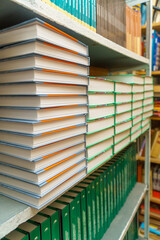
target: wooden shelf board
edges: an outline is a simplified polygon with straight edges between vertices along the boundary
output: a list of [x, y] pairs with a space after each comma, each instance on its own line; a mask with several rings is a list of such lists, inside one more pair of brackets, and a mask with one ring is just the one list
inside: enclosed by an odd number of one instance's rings
[[[154, 158], [150, 157], [150, 162], [160, 164], [160, 159], [158, 158]], [[144, 161], [145, 161], [145, 157], [141, 156], [137, 156], [137, 160]]]
[[156, 198], [151, 196], [150, 199], [151, 202], [155, 203], [160, 204], [160, 199]]
[[145, 68], [149, 63], [149, 59], [143, 57], [113, 42], [89, 29], [78, 22], [75, 21], [66, 15], [56, 9], [52, 7], [40, 0], [28, 1], [30, 0], [1, 0], [0, 29], [4, 28], [35, 17], [38, 17], [47, 22], [76, 38], [88, 45], [89, 49], [89, 53], [91, 61], [91, 66], [102, 67], [107, 67], [111, 71], [120, 71], [125, 70], [129, 68], [135, 69], [139, 68]]
[[[156, 31], [160, 32], [160, 22], [156, 23], [153, 23], [152, 25], [152, 29], [156, 30]], [[141, 27], [141, 29], [143, 34], [145, 34], [146, 30], [146, 27], [148, 26], [144, 25]]]
[[160, 75], [160, 71], [152, 71], [152, 76], [155, 76], [158, 75], [156, 76]]
[[159, 122], [160, 118], [160, 117], [153, 116], [152, 115], [151, 120], [158, 120]]

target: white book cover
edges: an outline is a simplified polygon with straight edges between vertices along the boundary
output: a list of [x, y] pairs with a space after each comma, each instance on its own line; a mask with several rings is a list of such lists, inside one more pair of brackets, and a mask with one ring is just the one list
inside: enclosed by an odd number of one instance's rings
[[88, 120], [92, 120], [100, 118], [107, 117], [111, 116], [115, 114], [115, 105], [108, 105], [104, 106], [101, 106], [89, 107]]
[[88, 131], [86, 132], [90, 133], [102, 130], [103, 129], [109, 128], [113, 126], [114, 126], [114, 116], [111, 117], [98, 119], [91, 121], [88, 122]]

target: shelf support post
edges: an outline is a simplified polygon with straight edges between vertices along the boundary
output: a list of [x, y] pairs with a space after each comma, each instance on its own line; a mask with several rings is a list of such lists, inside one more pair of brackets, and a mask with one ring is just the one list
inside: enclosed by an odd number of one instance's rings
[[147, 187], [147, 191], [145, 197], [145, 210], [144, 223], [145, 227], [144, 232], [144, 238], [145, 240], [149, 240], [149, 218], [150, 202], [150, 171], [150, 129], [148, 129], [145, 133], [145, 183]]

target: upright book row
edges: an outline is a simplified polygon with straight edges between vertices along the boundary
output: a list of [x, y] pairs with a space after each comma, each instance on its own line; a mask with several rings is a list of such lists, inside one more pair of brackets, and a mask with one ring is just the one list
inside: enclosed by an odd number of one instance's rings
[[39, 213], [34, 217], [21, 225], [14, 231], [4, 238], [7, 240], [15, 240], [17, 235], [21, 236], [20, 240], [36, 239], [49, 240], [57, 240], [61, 239], [68, 240], [100, 240], [123, 205], [128, 195], [134, 186], [136, 182], [137, 163], [136, 158], [136, 145], [132, 143], [115, 157], [85, 179]]
[[33, 198], [32, 205], [39, 208], [58, 196], [67, 189], [86, 176], [86, 145], [85, 147], [87, 126], [86, 117], [88, 110], [88, 94], [87, 90], [88, 84], [89, 59], [87, 46], [56, 28], [38, 19], [33, 19], [0, 32], [0, 77], [1, 81], [0, 94], [0, 158], [1, 172], [0, 181], [1, 183], [0, 192], [5, 195], [23, 202], [32, 203], [28, 200]]
[[137, 137], [148, 129], [150, 125], [150, 117], [153, 112], [153, 87], [152, 78], [148, 77], [143, 77], [131, 75], [116, 75], [118, 76], [95, 77], [90, 77], [88, 91], [89, 106], [88, 121], [87, 119], [88, 129], [86, 138], [87, 154], [87, 167], [89, 173], [119, 151], [132, 141], [134, 141]]
[[44, 2], [68, 16], [78, 22], [90, 29], [96, 32], [96, 0], [66, 0], [62, 1], [54, 0], [41, 0]]

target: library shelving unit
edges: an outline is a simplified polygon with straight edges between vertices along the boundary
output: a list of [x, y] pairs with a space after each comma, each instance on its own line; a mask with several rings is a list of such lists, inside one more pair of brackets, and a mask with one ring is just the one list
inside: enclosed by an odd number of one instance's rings
[[[147, 75], [151, 75], [150, 63], [151, 49], [151, 20], [152, 10], [151, 1], [147, 1], [147, 35], [147, 41], [148, 49], [147, 58], [142, 57], [122, 47], [94, 32], [55, 9], [50, 6], [41, 0], [0, 0], [0, 29], [4, 28], [35, 17], [38, 17], [48, 22], [88, 45], [91, 62], [91, 66], [104, 68], [109, 70], [110, 73], [120, 71], [129, 71], [142, 69], [146, 70]], [[103, 238], [104, 239], [110, 239], [114, 240], [123, 239], [143, 199], [145, 199], [145, 231], [144, 238], [149, 240], [149, 179], [150, 163], [149, 158], [150, 154], [149, 150], [150, 138], [150, 129], [145, 132], [146, 144], [145, 163], [145, 184], [137, 183], [129, 195], [124, 205], [117, 216], [115, 218]], [[26, 205], [4, 197], [0, 196], [0, 238], [6, 235], [13, 230], [20, 224], [29, 219], [39, 211]], [[127, 1], [130, 6], [143, 2], [139, 0], [135, 1]]]

